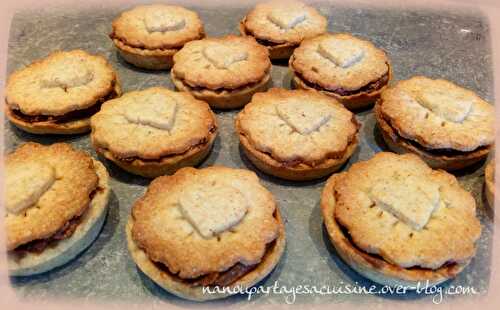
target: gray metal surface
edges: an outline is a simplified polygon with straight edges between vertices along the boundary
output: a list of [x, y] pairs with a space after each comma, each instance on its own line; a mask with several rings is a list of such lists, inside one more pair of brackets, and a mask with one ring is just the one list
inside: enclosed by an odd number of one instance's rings
[[[325, 4], [319, 6], [321, 12], [329, 17], [329, 30], [336, 32], [349, 32], [371, 40], [377, 45], [387, 51], [392, 61], [396, 80], [405, 79], [418, 74], [449, 79], [476, 91], [487, 100], [493, 102], [492, 67], [488, 22], [477, 12], [462, 13], [439, 11], [411, 11], [403, 9], [362, 9], [343, 7], [332, 7]], [[98, 240], [79, 257], [65, 266], [42, 275], [24, 278], [12, 278], [11, 283], [23, 298], [63, 297], [126, 302], [164, 302], [185, 306], [193, 305], [167, 293], [155, 285], [136, 268], [127, 251], [124, 231], [125, 221], [133, 203], [145, 190], [148, 180], [125, 173], [111, 163], [104, 161], [112, 177], [111, 185], [113, 190], [108, 218]], [[125, 92], [158, 85], [173, 88], [168, 72], [152, 72], [136, 69], [123, 62], [117, 55], [108, 36], [113, 18], [124, 8], [102, 9], [96, 10], [57, 10], [25, 11], [17, 13], [12, 23], [8, 56], [8, 73], [46, 55], [52, 50], [79, 48], [107, 56], [118, 73]], [[334, 286], [346, 284], [356, 284], [369, 287], [373, 283], [362, 278], [340, 260], [330, 244], [321, 222], [319, 207], [319, 196], [326, 179], [302, 183], [286, 182], [257, 172], [265, 186], [274, 194], [285, 218], [288, 238], [286, 251], [279, 265], [260, 285], [273, 285], [275, 281], [289, 288], [299, 285]], [[462, 185], [473, 193], [478, 204], [478, 214], [483, 225], [483, 231], [474, 260], [458, 277], [442, 286], [461, 285], [473, 287], [476, 291], [484, 293], [488, 288], [489, 283], [492, 225], [492, 218], [483, 205], [482, 193], [483, 167], [479, 165], [457, 175]], [[233, 119], [237, 112], [217, 112], [220, 134], [209, 157], [201, 166], [218, 164], [255, 170], [241, 152], [234, 132]], [[295, 304], [325, 303], [349, 301], [382, 305], [392, 299], [432, 302], [433, 294], [410, 293], [405, 295], [389, 294], [367, 295], [363, 294], [297, 295]], [[248, 8], [231, 8], [222, 10], [196, 8], [205, 23], [207, 35], [213, 36], [236, 33], [237, 24]], [[34, 141], [42, 143], [67, 142], [96, 156], [90, 145], [88, 135], [50, 137], [27, 134], [6, 123], [5, 134], [6, 152], [26, 141]], [[363, 124], [361, 131], [361, 146], [344, 169], [354, 162], [370, 158], [373, 154], [385, 148], [377, 131], [372, 113], [368, 110], [357, 115]], [[290, 79], [285, 62], [273, 65], [272, 74], [275, 86], [290, 87]], [[257, 294], [250, 299], [249, 304], [281, 304], [289, 294]], [[247, 296], [234, 296], [219, 303], [231, 305], [247, 303]], [[443, 302], [456, 297], [445, 296]]]

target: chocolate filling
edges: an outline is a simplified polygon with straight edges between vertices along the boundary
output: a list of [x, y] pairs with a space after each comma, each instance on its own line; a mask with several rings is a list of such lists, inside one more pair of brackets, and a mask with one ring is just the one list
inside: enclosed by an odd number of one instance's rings
[[[236, 88], [226, 88], [222, 87], [215, 89], [211, 89], [200, 86], [191, 86], [186, 83], [185, 84], [185, 80], [176, 76], [175, 78], [180, 81], [186, 87], [191, 91], [210, 91], [214, 92], [218, 94], [225, 92], [236, 92], [244, 90], [246, 88], [252, 88], [256, 86], [262, 82], [262, 80], [258, 81], [258, 82], [246, 84]], [[265, 76], [269, 74], [269, 70], [267, 71], [266, 71], [264, 76], [263, 78], [264, 80]]]
[[[21, 257], [29, 253], [38, 254], [42, 253], [46, 248], [51, 247], [55, 247], [59, 241], [69, 238], [73, 235], [76, 230], [82, 219], [82, 215], [80, 215], [71, 219], [67, 222], [53, 235], [47, 238], [43, 239], [34, 240], [30, 242], [20, 245], [12, 251]], [[103, 189], [98, 187], [89, 194], [90, 200], [92, 200], [95, 195]]]
[[[210, 287], [220, 286], [218, 287], [228, 286], [234, 283], [241, 278], [255, 269], [259, 264], [249, 265], [248, 266], [240, 263], [237, 263], [225, 271], [221, 272], [213, 272], [191, 279], [180, 278], [178, 275], [174, 274], [169, 270], [167, 266], [159, 262], [154, 262], [155, 265], [164, 272], [177, 280], [193, 287], [198, 286], [212, 286]], [[276, 244], [276, 239], [266, 245], [266, 251], [261, 261], [261, 262], [265, 260], [270, 254], [272, 250]]]
[[385, 128], [388, 132], [389, 136], [396, 142], [399, 140], [404, 143], [408, 144], [418, 149], [423, 152], [436, 156], [457, 157], [461, 156], [465, 157], [477, 152], [485, 151], [491, 147], [489, 146], [482, 146], [471, 151], [467, 152], [457, 150], [448, 148], [438, 149], [433, 149], [427, 148], [421, 145], [417, 142], [400, 136], [396, 129], [393, 128], [389, 120], [382, 115], [382, 113], [378, 112], [378, 116], [379, 120], [385, 122]]
[[263, 39], [261, 39], [255, 38], [258, 43], [264, 46], [271, 47], [272, 47], [283, 45], [287, 43], [278, 43], [270, 41]]
[[[184, 43], [176, 47], [164, 48], [149, 48], [142, 44], [137, 46], [129, 44], [128, 42], [123, 39], [116, 36], [114, 32], [113, 32], [109, 34], [109, 38], [113, 40], [115, 39], [119, 41], [123, 44], [131, 48], [144, 50], [153, 51], [169, 51], [173, 50], [177, 51], [181, 48], [182, 48]], [[199, 37], [198, 39], [200, 39], [204, 37], [204, 36], [203, 32]]]
[[323, 88], [317, 84], [309, 81], [305, 80], [301, 74], [297, 72], [293, 73], [305, 84], [309, 87], [321, 91], [326, 91], [335, 93], [341, 96], [348, 96], [355, 95], [361, 93], [369, 93], [380, 89], [388, 83], [389, 77], [389, 73], [384, 74], [381, 78], [366, 85], [358, 89], [354, 90], [347, 90], [342, 88], [338, 88], [333, 90]]
[[29, 115], [23, 114], [20, 110], [10, 109], [14, 117], [15, 117], [25, 122], [32, 123], [43, 122], [47, 122], [59, 124], [88, 118], [100, 111], [100, 108], [103, 103], [109, 100], [116, 98], [118, 95], [113, 85], [113, 90], [109, 94], [102, 98], [98, 100], [95, 104], [88, 108], [79, 110], [72, 111], [65, 114], [56, 116], [48, 115]]

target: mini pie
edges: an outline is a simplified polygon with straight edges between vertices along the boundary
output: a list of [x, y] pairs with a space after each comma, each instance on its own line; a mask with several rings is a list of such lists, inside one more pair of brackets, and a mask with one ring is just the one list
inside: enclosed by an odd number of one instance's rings
[[174, 55], [174, 65], [171, 71], [171, 78], [176, 88], [181, 91], [189, 92], [195, 97], [209, 103], [211, 107], [219, 109], [227, 109], [240, 108], [250, 101], [251, 97], [254, 93], [267, 90], [271, 82], [270, 70], [271, 64], [267, 49], [259, 44], [251, 37], [240, 37], [232, 35], [219, 38], [208, 38], [187, 43], [179, 52]]
[[203, 293], [203, 287], [225, 287], [246, 289], [257, 283], [273, 270], [283, 253], [285, 245], [285, 233], [284, 224], [272, 194], [261, 185], [256, 174], [248, 170], [227, 168], [220, 166], [214, 166], [204, 169], [182, 168], [172, 176], [161, 176], [152, 181], [145, 194], [134, 205], [126, 229], [128, 245], [131, 256], [140, 269], [155, 282], [169, 292], [183, 298], [199, 301], [227, 297], [229, 292], [215, 294]]
[[489, 206], [493, 209], [494, 207], [495, 201], [494, 196], [495, 198], [495, 160], [493, 159], [487, 163], [485, 170], [485, 195]]
[[189, 94], [176, 92], [160, 87], [155, 87], [144, 90], [126, 93], [122, 97], [106, 102], [99, 113], [93, 116], [91, 120], [92, 131], [91, 136], [91, 142], [97, 152], [113, 162], [126, 171], [146, 177], [154, 177], [166, 174], [171, 174], [181, 167], [196, 165], [204, 159], [209, 153], [217, 134], [217, 124], [216, 117], [205, 102], [196, 99]]
[[73, 149], [69, 144], [59, 143], [46, 146], [31, 142], [23, 145], [5, 158], [5, 196], [4, 205], [6, 213], [4, 220], [6, 230], [9, 274], [13, 276], [26, 276], [44, 272], [64, 264], [72, 259], [91, 244], [96, 238], [104, 222], [107, 212], [107, 205], [110, 189], [108, 184], [109, 176], [104, 166], [86, 153]]
[[254, 165], [266, 173], [282, 178], [292, 180], [309, 180], [325, 176], [339, 169], [353, 153], [358, 143], [357, 137], [360, 126], [354, 115], [335, 99], [314, 91], [273, 88], [266, 92], [254, 94], [251, 102], [237, 115], [235, 126], [244, 152]]
[[119, 53], [124, 60], [138, 67], [155, 70], [170, 69], [173, 63], [173, 55], [187, 42], [200, 39], [205, 36], [202, 22], [197, 13], [179, 6], [166, 5], [160, 4], [142, 5], [122, 13], [112, 24], [113, 30], [109, 36], [113, 41]]
[[293, 51], [304, 39], [314, 37], [326, 32], [328, 22], [326, 18], [320, 14], [316, 9], [298, 1], [272, 1], [258, 4], [240, 23], [239, 29], [241, 34], [251, 36], [255, 38], [257, 42], [266, 47], [269, 51], [271, 59], [287, 59], [292, 55]]
[[105, 101], [119, 96], [121, 92], [116, 74], [111, 66], [103, 57], [89, 54], [81, 50], [74, 50], [70, 51], [57, 51], [50, 54], [47, 58], [37, 61], [15, 72], [9, 77], [6, 88], [6, 115], [14, 125], [28, 132], [36, 134], [70, 134], [83, 133], [90, 130], [90, 116], [99, 111], [101, 104]]
[[401, 153], [411, 152], [417, 154], [432, 167], [448, 170], [455, 170], [467, 167], [487, 157], [495, 138], [494, 131], [494, 108], [471, 91], [462, 88], [446, 80], [435, 80], [421, 76], [417, 76], [405, 81], [401, 81], [393, 87], [383, 92], [374, 110], [378, 125], [385, 141], [391, 150]]
[[289, 65], [293, 74], [292, 83], [296, 88], [303, 89], [316, 90], [335, 98], [345, 105], [348, 109], [353, 110], [365, 108], [373, 104], [387, 86], [391, 78], [392, 73], [389, 61], [384, 51], [375, 47], [372, 43], [353, 36], [349, 34], [334, 34], [328, 33], [316, 37], [304, 40], [290, 58]]
[[333, 175], [328, 181], [322, 193], [321, 204], [323, 219], [332, 243], [343, 260], [359, 273], [377, 283], [392, 286], [403, 285], [413, 289], [418, 285], [435, 285], [454, 277], [465, 268], [475, 254], [476, 249], [475, 244], [481, 233], [481, 225], [476, 216], [476, 205], [473, 196], [462, 188], [454, 176], [442, 170], [433, 170], [414, 154], [399, 155], [392, 153], [383, 152], [375, 155], [372, 159], [354, 164], [348, 171]]

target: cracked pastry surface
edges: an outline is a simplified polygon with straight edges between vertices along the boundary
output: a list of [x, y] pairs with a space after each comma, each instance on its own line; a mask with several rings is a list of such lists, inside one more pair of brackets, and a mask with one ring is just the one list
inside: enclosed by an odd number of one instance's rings
[[[257, 4], [253, 10], [249, 12], [240, 25], [240, 31], [243, 35], [247, 35], [255, 37], [257, 41], [268, 48], [272, 58], [288, 58], [295, 47], [299, 45], [302, 40], [319, 35], [326, 32], [327, 24], [327, 19], [321, 15], [316, 9], [298, 1], [271, 1]], [[280, 54], [273, 52], [281, 48], [288, 48], [287, 52]]]
[[[335, 183], [329, 185], [328, 191], [323, 193], [322, 206], [325, 223], [329, 221], [328, 229], [335, 245], [340, 247], [342, 252], [346, 254], [345, 241], [346, 237], [358, 253], [372, 257], [363, 260], [353, 256], [347, 258], [357, 269], [366, 272], [372, 279], [384, 283], [396, 279], [425, 281], [425, 277], [438, 278], [454, 276], [456, 272], [447, 273], [446, 268], [458, 266], [460, 271], [475, 254], [475, 241], [480, 237], [481, 227], [475, 211], [476, 205], [473, 196], [462, 188], [454, 176], [443, 171], [430, 169], [418, 156], [412, 154], [400, 155], [382, 152], [377, 154], [370, 160], [356, 163], [347, 171], [332, 177]], [[343, 231], [344, 238], [339, 238], [335, 231]], [[336, 222], [340, 229], [332, 225], [332, 220]], [[371, 268], [379, 273], [375, 277]], [[380, 261], [370, 264], [370, 259]], [[399, 274], [393, 273], [394, 269], [399, 270]]]
[[202, 22], [196, 12], [187, 9], [179, 6], [159, 4], [152, 4], [150, 5], [141, 5], [122, 13], [119, 17], [114, 20], [112, 25], [113, 30], [110, 36], [122, 57], [128, 62], [136, 66], [148, 69], [157, 70], [168, 69], [173, 65], [172, 56], [187, 42], [200, 39], [205, 36]]
[[112, 154], [115, 160], [127, 160], [136, 159], [145, 161], [160, 162], [165, 157], [179, 156], [181, 157], [202, 145], [201, 150], [210, 149], [217, 132], [217, 124], [215, 116], [206, 103], [194, 98], [189, 93], [176, 92], [160, 87], [154, 87], [145, 90], [126, 93], [122, 97], [106, 102], [102, 107], [101, 111], [93, 116], [91, 120], [92, 131], [91, 136], [92, 143], [98, 152], [108, 152]]
[[252, 94], [259, 90], [269, 82], [271, 65], [268, 52], [265, 47], [261, 46], [251, 37], [242, 37], [229, 35], [221, 38], [208, 38], [187, 43], [179, 52], [175, 54], [171, 77], [176, 87], [182, 91], [189, 91], [196, 97], [203, 100], [216, 107], [223, 107], [225, 101], [230, 101], [231, 96], [245, 95], [245, 99], [237, 98], [236, 102], [230, 102], [231, 107], [241, 106], [248, 102]]
[[37, 129], [49, 131], [46, 133], [69, 133], [73, 130], [82, 132], [89, 130], [88, 117], [99, 109], [100, 104], [105, 100], [119, 96], [121, 92], [118, 83], [117, 77], [111, 66], [103, 57], [90, 54], [81, 50], [52, 52], [48, 57], [37, 61], [11, 74], [7, 83], [5, 100], [9, 119], [17, 126], [23, 129], [37, 133]]
[[[164, 176], [154, 179], [144, 196], [133, 205], [130, 225], [129, 246], [131, 241], [146, 254], [148, 259], [165, 269], [159, 271], [166, 277], [175, 279], [175, 285], [170, 283], [167, 288], [182, 296], [189, 295], [193, 297], [195, 287], [213, 285], [209, 278], [232, 270], [230, 285], [254, 271], [262, 272], [255, 268], [269, 257], [273, 257], [272, 266], [265, 273], [269, 272], [282, 254], [284, 243], [284, 228], [280, 218], [275, 217], [278, 211], [272, 194], [261, 185], [255, 173], [245, 170], [215, 166], [203, 169], [183, 168], [171, 176]], [[139, 256], [132, 254], [135, 259]], [[266, 276], [262, 273], [259, 278]]]
[[380, 104], [380, 111], [384, 117], [388, 119], [391, 125], [402, 137], [415, 141], [421, 146], [431, 149], [451, 149], [464, 152], [472, 151], [480, 147], [491, 145], [494, 139], [494, 108], [474, 93], [448, 81], [439, 79], [435, 80], [421, 76], [417, 76], [405, 81], [402, 81], [382, 94]]
[[31, 142], [23, 145], [6, 157], [6, 216], [4, 220], [7, 233], [7, 247], [9, 251], [33, 241], [50, 238], [70, 221], [82, 215], [88, 208], [98, 184], [99, 179], [94, 167], [93, 159], [85, 153], [74, 149], [68, 144], [61, 143], [45, 146]]
[[303, 173], [307, 166], [312, 169], [317, 166], [328, 165], [337, 166], [348, 158], [353, 148], [357, 143], [357, 136], [359, 125], [354, 115], [334, 99], [314, 91], [296, 90], [289, 90], [274, 88], [266, 92], [254, 95], [253, 99], [237, 117], [236, 122], [236, 128], [245, 149], [248, 145], [254, 151], [260, 152], [264, 156], [268, 156], [276, 162], [276, 166], [285, 169], [303, 167], [297, 173]]

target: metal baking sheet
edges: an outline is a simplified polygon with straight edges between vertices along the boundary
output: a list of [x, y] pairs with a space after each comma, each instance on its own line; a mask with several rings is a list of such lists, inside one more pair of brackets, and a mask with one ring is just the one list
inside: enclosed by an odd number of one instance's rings
[[[329, 17], [329, 30], [333, 32], [349, 32], [372, 41], [387, 52], [392, 62], [396, 80], [405, 79], [417, 74], [448, 79], [473, 90], [488, 101], [493, 102], [493, 77], [489, 24], [479, 11], [458, 12], [396, 8], [387, 9], [334, 6], [323, 3], [317, 5], [321, 13]], [[48, 298], [76, 298], [95, 301], [120, 301], [128, 304], [145, 302], [156, 304], [164, 302], [187, 307], [193, 304], [167, 293], [153, 283], [137, 269], [127, 252], [124, 230], [126, 219], [135, 200], [145, 192], [149, 180], [126, 173], [102, 158], [111, 175], [112, 193], [109, 212], [104, 228], [94, 244], [69, 264], [38, 276], [11, 279], [11, 284], [22, 298], [31, 299]], [[111, 30], [111, 22], [125, 7], [101, 8], [96, 9], [46, 9], [18, 12], [12, 21], [8, 51], [8, 73], [46, 55], [53, 50], [79, 48], [106, 56], [117, 71], [125, 92], [154, 86], [163, 86], [173, 89], [168, 72], [152, 72], [135, 68], [123, 62], [117, 55], [107, 35]], [[327, 179], [311, 182], [287, 182], [257, 172], [266, 187], [274, 194], [285, 219], [288, 239], [286, 251], [278, 266], [260, 285], [272, 287], [276, 281], [279, 287], [290, 290], [299, 285], [306, 285], [335, 287], [349, 284], [369, 287], [375, 284], [360, 276], [346, 265], [337, 255], [329, 241], [321, 220], [319, 205], [320, 193]], [[453, 285], [471, 287], [480, 294], [484, 294], [489, 286], [493, 224], [491, 215], [483, 205], [482, 191], [484, 166], [480, 164], [457, 175], [462, 185], [474, 194], [477, 202], [477, 212], [483, 226], [483, 231], [477, 247], [477, 254], [470, 265], [455, 279], [440, 286], [443, 290]], [[228, 305], [259, 304], [318, 304], [347, 302], [366, 303], [382, 305], [389, 300], [423, 301], [431, 303], [436, 295], [428, 292], [401, 294], [303, 294], [294, 296], [290, 291], [280, 294], [256, 294], [248, 300], [248, 295], [238, 295], [214, 303]], [[220, 134], [209, 157], [201, 166], [205, 167], [216, 164], [255, 170], [241, 152], [232, 122], [237, 112], [216, 112], [220, 127]], [[207, 35], [214, 36], [237, 33], [238, 22], [251, 7], [235, 7], [221, 9], [190, 7], [199, 13], [205, 24]], [[89, 135], [61, 136], [37, 136], [23, 132], [5, 122], [5, 149], [7, 153], [28, 140], [43, 143], [66, 142], [97, 156], [90, 146]], [[357, 161], [369, 159], [373, 154], [386, 149], [375, 126], [373, 114], [369, 110], [356, 114], [363, 124], [360, 134], [360, 146], [344, 169]], [[290, 88], [290, 79], [286, 62], [276, 62], [271, 69], [275, 87]], [[442, 302], [464, 297], [444, 295]]]

